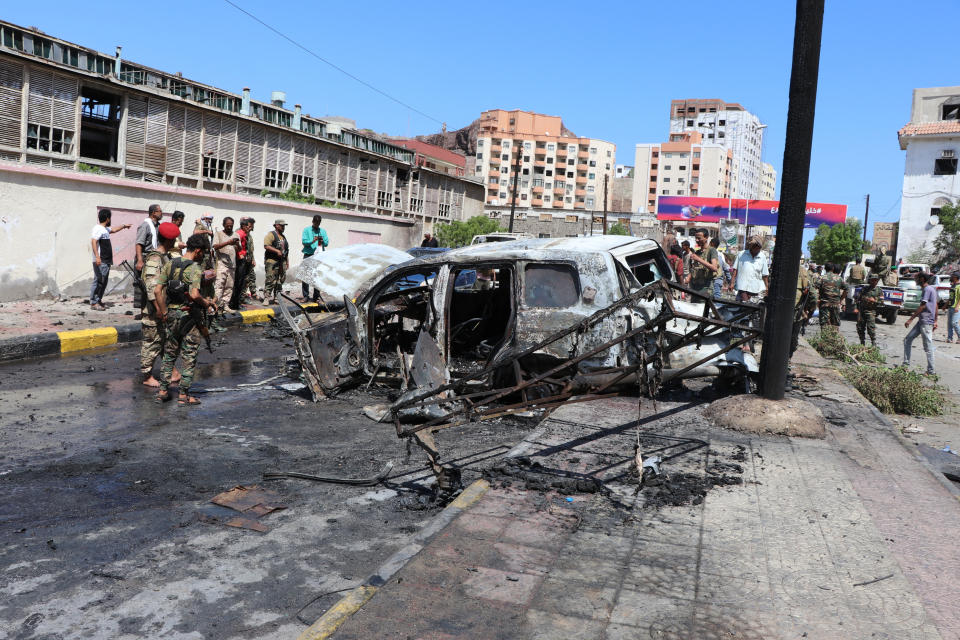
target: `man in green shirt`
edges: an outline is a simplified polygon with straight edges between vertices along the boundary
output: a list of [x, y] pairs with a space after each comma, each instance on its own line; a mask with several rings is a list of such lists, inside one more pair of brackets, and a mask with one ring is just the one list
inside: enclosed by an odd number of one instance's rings
[[839, 307], [844, 288], [841, 278], [837, 273], [837, 266], [829, 262], [824, 268], [825, 272], [820, 281], [818, 288], [819, 310], [819, 321], [821, 328], [825, 326], [840, 327]]
[[876, 311], [882, 299], [883, 292], [878, 285], [880, 277], [878, 273], [870, 273], [868, 284], [863, 286], [857, 296], [857, 317], [856, 328], [861, 346], [865, 344], [865, 334], [869, 334], [872, 346], [876, 346]]
[[[696, 231], [695, 240], [697, 246], [696, 250], [688, 250], [687, 254], [690, 260], [690, 271], [687, 282], [689, 287], [709, 299], [713, 292], [713, 282], [719, 268], [719, 255], [716, 249], [708, 244], [706, 233], [702, 231]], [[696, 298], [693, 302], [700, 302]]]
[[[314, 215], [312, 221], [312, 226], [305, 228], [302, 234], [302, 252], [304, 258], [312, 256], [319, 247], [322, 252], [329, 245], [329, 241], [326, 231], [320, 225], [323, 218], [319, 215]], [[311, 301], [318, 302], [320, 293], [314, 288], [312, 299], [310, 296], [310, 287], [306, 282], [302, 282], [302, 297], [304, 302]]]
[[[948, 305], [948, 331], [947, 342], [960, 343], [960, 272], [953, 272], [950, 277], [951, 290]], [[954, 340], [954, 334], [956, 334], [956, 338]]]
[[158, 403], [170, 400], [168, 391], [176, 358], [182, 354], [183, 360], [178, 405], [197, 405], [201, 402], [188, 394], [193, 380], [201, 338], [195, 319], [190, 314], [190, 309], [198, 307], [206, 311], [215, 307], [215, 301], [204, 297], [200, 293], [202, 274], [200, 263], [205, 255], [206, 239], [201, 235], [191, 235], [187, 242], [182, 257], [168, 261], [161, 269], [154, 291], [158, 318], [164, 322], [166, 333], [160, 387], [156, 399]]

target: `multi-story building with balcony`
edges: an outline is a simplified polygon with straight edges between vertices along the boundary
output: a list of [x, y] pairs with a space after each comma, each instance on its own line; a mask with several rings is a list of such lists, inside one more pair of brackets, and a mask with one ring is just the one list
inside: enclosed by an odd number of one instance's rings
[[933, 243], [943, 229], [938, 220], [942, 206], [960, 204], [960, 178], [958, 174], [958, 159], [960, 155], [960, 86], [914, 89], [910, 122], [898, 130], [900, 149], [906, 152], [901, 209], [896, 249], [899, 256], [905, 258], [913, 252], [933, 254]]
[[655, 214], [658, 196], [730, 197], [732, 182], [733, 151], [719, 144], [704, 142], [702, 134], [698, 132], [671, 133], [668, 142], [636, 145], [633, 184], [632, 206], [635, 213]]
[[485, 211], [493, 217], [508, 216], [513, 200], [515, 183], [517, 218], [523, 220], [531, 216], [543, 223], [564, 222], [553, 225], [554, 229], [540, 232], [545, 235], [576, 235], [585, 231], [582, 221], [604, 210], [604, 177], [607, 181], [607, 208], [612, 192], [616, 146], [603, 140], [572, 136], [563, 127], [561, 118], [517, 110], [511, 111], [496, 109], [481, 113], [477, 138], [475, 175], [483, 180], [487, 190]]
[[[284, 106], [285, 96], [277, 91], [270, 102], [254, 100], [248, 88], [238, 94], [125, 60], [119, 47], [112, 56], [0, 20], [0, 187], [4, 195], [5, 236], [0, 239], [0, 267], [7, 278], [0, 300], [33, 295], [41, 291], [78, 292], [75, 276], [89, 268], [89, 243], [77, 244], [74, 239], [86, 236], [99, 207], [114, 210], [114, 224], [143, 219], [148, 205], [156, 201], [167, 212], [180, 208], [193, 220], [202, 210], [218, 217], [259, 213], [261, 230], [275, 217], [287, 218], [293, 227], [307, 226], [313, 214], [321, 213], [333, 246], [365, 241], [409, 247], [435, 222], [457, 220], [483, 213], [484, 192], [478, 180], [430, 161], [417, 162], [417, 151], [355, 129], [346, 119], [311, 117], [296, 104], [292, 110]], [[123, 232], [114, 239], [115, 246], [124, 244]]]
[[695, 132], [702, 134], [704, 143], [721, 145], [732, 152], [732, 178], [733, 197], [748, 198], [760, 198], [763, 180], [762, 155], [764, 130], [766, 126], [760, 122], [759, 118], [737, 103], [728, 103], [718, 99], [691, 99], [687, 100], [672, 100], [670, 110], [670, 133]]

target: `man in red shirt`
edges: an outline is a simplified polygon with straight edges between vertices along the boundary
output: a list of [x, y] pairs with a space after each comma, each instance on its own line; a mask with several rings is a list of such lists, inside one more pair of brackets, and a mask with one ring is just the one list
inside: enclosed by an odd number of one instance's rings
[[239, 309], [241, 304], [245, 287], [246, 278], [250, 263], [246, 260], [248, 249], [249, 236], [248, 229], [249, 218], [240, 218], [240, 227], [236, 234], [239, 239], [239, 244], [237, 248], [237, 257], [233, 293], [229, 306], [233, 309]]

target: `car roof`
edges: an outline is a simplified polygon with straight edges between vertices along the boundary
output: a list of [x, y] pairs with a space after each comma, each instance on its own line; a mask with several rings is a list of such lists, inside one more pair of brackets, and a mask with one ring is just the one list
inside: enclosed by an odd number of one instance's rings
[[611, 252], [616, 255], [625, 252], [642, 251], [659, 249], [659, 245], [651, 239], [642, 239], [629, 236], [596, 235], [596, 236], [552, 238], [526, 238], [495, 243], [486, 243], [467, 246], [453, 250], [443, 256], [443, 260], [454, 260], [461, 257], [469, 260], [517, 257], [526, 252], [589, 253]]

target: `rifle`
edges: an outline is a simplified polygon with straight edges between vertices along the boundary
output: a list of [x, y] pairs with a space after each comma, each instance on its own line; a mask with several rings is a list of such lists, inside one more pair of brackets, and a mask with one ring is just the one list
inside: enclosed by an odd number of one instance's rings
[[204, 340], [209, 353], [213, 353], [209, 328], [208, 316], [205, 311], [198, 306], [191, 304], [188, 309], [189, 318], [193, 321]]
[[[134, 285], [135, 291], [139, 293], [139, 307], [145, 307], [149, 300], [147, 293], [146, 287], [140, 275], [134, 267], [130, 264], [128, 260], [124, 260], [121, 265], [128, 273], [131, 277]], [[135, 297], [135, 303], [138, 302], [136, 295]]]

